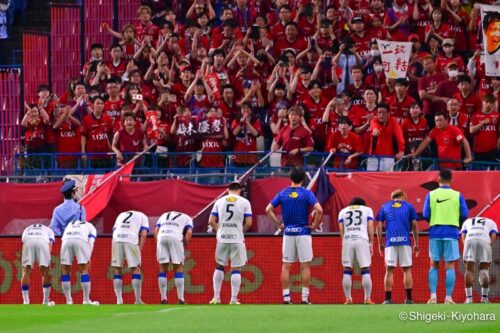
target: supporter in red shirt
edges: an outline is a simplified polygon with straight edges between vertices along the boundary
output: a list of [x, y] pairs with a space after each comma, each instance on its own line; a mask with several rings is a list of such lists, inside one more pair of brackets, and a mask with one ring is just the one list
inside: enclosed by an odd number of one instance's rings
[[371, 120], [377, 115], [377, 92], [374, 88], [368, 87], [365, 91], [363, 97], [365, 102], [361, 105], [353, 106], [349, 112], [349, 116], [353, 123], [354, 128], [354, 132], [360, 136], [362, 143], [364, 153], [369, 153], [371, 139], [370, 124]]
[[147, 150], [148, 147], [146, 137], [142, 129], [135, 127], [136, 122], [136, 118], [135, 114], [131, 112], [127, 112], [122, 116], [124, 127], [122, 130], [116, 132], [113, 137], [112, 150], [116, 153], [118, 166], [122, 165], [131, 160], [136, 154]]
[[367, 86], [363, 81], [363, 69], [359, 66], [353, 66], [351, 69], [352, 82], [346, 89], [350, 96], [352, 105], [359, 105], [363, 103], [363, 94]]
[[409, 118], [409, 113], [410, 105], [416, 103], [414, 99], [408, 95], [408, 89], [409, 83], [408, 79], [404, 78], [397, 78], [396, 81], [395, 88], [396, 94], [386, 99], [386, 103], [390, 105], [390, 116], [397, 120], [399, 124], [402, 124], [403, 120]]
[[283, 103], [278, 103], [276, 106], [276, 111], [272, 116], [270, 119], [270, 128], [273, 135], [273, 136], [277, 136], [279, 132], [282, 128], [288, 124], [288, 119], [287, 115], [288, 111], [287, 105]]
[[386, 79], [383, 66], [382, 61], [380, 57], [374, 57], [372, 61], [372, 67], [373, 71], [369, 74], [367, 75], [365, 79], [365, 83], [367, 87], [372, 87], [380, 91], [380, 90], [386, 83]]
[[372, 38], [383, 40], [392, 40], [392, 38], [388, 30], [383, 26], [383, 22], [384, 18], [383, 15], [372, 15], [371, 18], [371, 26], [369, 29], [370, 33], [372, 36]]
[[450, 63], [455, 63], [458, 67], [458, 71], [464, 73], [465, 71], [465, 66], [463, 60], [461, 56], [455, 54], [454, 49], [455, 51], [454, 40], [449, 38], [443, 40], [442, 45], [443, 53], [439, 54], [436, 60], [437, 71], [444, 72]]
[[[198, 147], [198, 143], [196, 140], [198, 124], [195, 117], [192, 117], [191, 111], [186, 106], [180, 106], [171, 127], [171, 134], [175, 136], [176, 148], [176, 152], [195, 152]], [[176, 156], [176, 162], [174, 163], [176, 167], [189, 167], [191, 156], [184, 155]]]
[[190, 66], [184, 66], [180, 68], [180, 82], [174, 83], [171, 88], [171, 92], [176, 98], [171, 101], [180, 105], [185, 105], [184, 97], [188, 88], [191, 84], [194, 77], [191, 70]]
[[436, 108], [436, 103], [434, 102], [439, 102], [439, 98], [436, 94], [437, 87], [440, 82], [446, 79], [446, 76], [442, 73], [436, 72], [435, 67], [435, 63], [432, 56], [427, 56], [423, 58], [423, 66], [426, 73], [425, 75], [419, 79], [418, 86], [419, 95], [423, 102], [423, 111], [426, 118], [431, 129], [434, 125], [434, 116]]
[[467, 31], [467, 27], [469, 22], [469, 15], [461, 6], [461, 0], [450, 0], [447, 2], [441, 2], [441, 7], [444, 11], [445, 21], [455, 33], [454, 37], [456, 50], [462, 54], [467, 54], [468, 50], [473, 50], [470, 47], [469, 42], [467, 38], [469, 34]]
[[370, 123], [370, 127], [372, 138], [370, 145], [370, 154], [375, 155], [392, 156], [397, 159], [400, 159], [404, 154], [405, 142], [401, 128], [396, 119], [391, 117], [389, 113], [390, 109], [389, 105], [380, 102], [377, 106], [377, 117], [372, 119]]
[[[48, 114], [43, 109], [35, 105], [25, 105], [26, 112], [22, 120], [21, 125], [25, 130], [24, 134], [25, 138], [26, 153], [47, 153], [47, 138], [46, 129], [50, 122]], [[30, 156], [23, 166], [25, 168], [45, 168], [49, 165], [44, 165], [43, 161], [47, 158], [36, 156]]]
[[292, 12], [291, 7], [287, 4], [283, 4], [278, 8], [279, 16], [279, 22], [276, 23], [271, 30], [271, 31], [275, 45], [278, 41], [286, 39], [285, 38], [285, 32], [286, 24], [290, 22], [292, 22], [292, 15], [291, 17]]
[[480, 113], [473, 114], [470, 128], [470, 132], [474, 135], [474, 142], [473, 147], [474, 155], [474, 159], [480, 161], [493, 162], [497, 162], [497, 155], [500, 148], [500, 114], [497, 112], [496, 99], [492, 94], [485, 94], [482, 99], [482, 112]]
[[418, 37], [420, 41], [425, 40], [425, 34], [427, 27], [431, 25], [432, 21], [431, 19], [432, 7], [430, 0], [419, 0], [414, 2], [409, 11], [411, 12], [411, 16], [410, 23], [414, 26], [414, 30]]
[[460, 102], [455, 98], [450, 98], [447, 103], [447, 108], [449, 120], [449, 125], [455, 126], [462, 130], [466, 137], [470, 139], [469, 132], [469, 127], [470, 119], [469, 115], [464, 113], [460, 112]]
[[151, 9], [147, 6], [140, 6], [137, 11], [139, 21], [135, 27], [138, 41], [141, 42], [144, 40], [146, 36], [150, 36], [153, 45], [156, 45], [159, 35], [159, 28], [151, 22]]
[[284, 166], [303, 166], [303, 153], [314, 151], [313, 150], [314, 143], [310, 132], [300, 123], [303, 116], [302, 111], [296, 107], [291, 107], [288, 113], [289, 124], [282, 128], [276, 137], [272, 145], [272, 150], [282, 150], [281, 165]]
[[193, 114], [193, 115], [197, 116], [204, 112], [206, 112], [213, 102], [213, 96], [211, 88], [208, 85], [201, 70], [196, 73], [195, 78], [185, 93], [184, 100], [186, 104]]
[[304, 38], [298, 35], [298, 27], [295, 22], [291, 21], [286, 24], [285, 33], [285, 38], [281, 39], [275, 41], [274, 54], [275, 58], [277, 58], [282, 54], [284, 50], [289, 48], [293, 49], [296, 55], [307, 48], [307, 43]]
[[[111, 152], [111, 146], [110, 141], [113, 129], [113, 121], [107, 114], [103, 113], [104, 103], [104, 99], [99, 96], [93, 99], [93, 112], [87, 115], [83, 118], [81, 136], [81, 147], [82, 159], [84, 163], [87, 161], [86, 153], [107, 153]], [[90, 161], [90, 166], [93, 168], [109, 168], [113, 167], [112, 160], [109, 156], [97, 155], [93, 155], [89, 157]]]
[[435, 104], [435, 112], [444, 112], [446, 108], [446, 104], [449, 99], [459, 92], [458, 85], [458, 77], [459, 73], [457, 64], [454, 62], [449, 62], [444, 73], [448, 75], [448, 78], [440, 82], [437, 87], [435, 94], [436, 96], [434, 100]]
[[[253, 152], [257, 151], [257, 145], [256, 138], [262, 135], [262, 127], [259, 119], [252, 114], [252, 106], [247, 102], [240, 105], [240, 111], [237, 117], [233, 120], [231, 130], [235, 138], [234, 151], [237, 152]], [[234, 163], [239, 166], [251, 166], [258, 162], [257, 155], [253, 154], [235, 154]]]
[[237, 41], [242, 39], [241, 32], [237, 28], [237, 22], [233, 19], [228, 19], [223, 22], [222, 26], [223, 28], [222, 32], [214, 36], [210, 45], [210, 51], [213, 51], [217, 49], [222, 49], [228, 55], [230, 51], [234, 46]]
[[436, 37], [441, 43], [446, 39], [453, 38], [455, 33], [452, 31], [450, 26], [442, 21], [442, 10], [437, 7], [432, 10], [431, 16], [432, 20], [431, 24], [426, 27], [425, 32], [425, 41], [429, 43], [429, 38], [432, 36]]
[[410, 105], [409, 112], [410, 117], [403, 120], [403, 122], [401, 126], [405, 140], [405, 154], [408, 154], [414, 152], [425, 138], [429, 131], [426, 119], [423, 116], [421, 106], [415, 102]]
[[124, 59], [128, 60], [132, 59], [138, 48], [136, 30], [135, 26], [131, 24], [127, 24], [122, 28], [121, 33], [117, 32], [113, 30], [109, 27], [108, 23], [103, 23], [102, 26], [103, 30], [107, 31], [114, 37], [120, 40], [119, 45], [123, 46]]
[[233, 10], [233, 14], [236, 21], [239, 27], [243, 30], [241, 31], [246, 32], [250, 27], [254, 21], [255, 17], [255, 13], [248, 5], [249, 0], [235, 0], [235, 6]]
[[121, 99], [120, 92], [120, 88], [119, 83], [115, 80], [110, 80], [106, 85], [106, 91], [109, 97], [107, 101], [105, 102], [103, 111], [112, 118], [114, 123], [120, 116], [121, 105], [125, 102]]
[[409, 15], [411, 14], [408, 9], [408, 5], [407, 5], [405, 0], [395, 0], [391, 8], [387, 12], [384, 19], [384, 24], [386, 28], [391, 34], [394, 41], [407, 41], [410, 34], [410, 24]]
[[78, 155], [81, 151], [81, 122], [70, 114], [70, 108], [65, 105], [60, 105], [59, 109], [56, 113], [56, 120], [53, 126], [56, 132], [56, 150], [58, 154], [73, 154], [75, 155], [62, 156], [58, 156], [58, 168], [66, 168], [73, 169], [77, 168]]
[[347, 117], [341, 116], [338, 121], [338, 130], [335, 134], [331, 136], [326, 147], [327, 151], [343, 155], [341, 156], [336, 155], [332, 165], [336, 168], [345, 169], [343, 168], [352, 169], [358, 169], [358, 161], [357, 157], [361, 155], [363, 152], [361, 141], [358, 135], [352, 132], [352, 121]]
[[[335, 35], [333, 30], [332, 23], [327, 19], [321, 19], [320, 24], [319, 33], [315, 37], [315, 42], [317, 46], [322, 51], [329, 49], [338, 45], [338, 42]], [[314, 44], [310, 47], [314, 49]]]
[[309, 93], [307, 88], [312, 79], [311, 68], [307, 65], [302, 65], [299, 69], [295, 74], [292, 81], [290, 85], [290, 95], [295, 95], [298, 101], [304, 100], [308, 97]]
[[302, 102], [306, 109], [306, 113], [304, 116], [310, 129], [311, 129], [316, 151], [323, 151], [326, 143], [326, 132], [322, 121], [323, 115], [329, 102], [326, 98], [322, 97], [321, 83], [313, 79], [308, 85], [309, 97]]
[[118, 44], [113, 44], [110, 48], [110, 52], [111, 60], [106, 63], [110, 71], [111, 76], [121, 78], [126, 71], [127, 64], [128, 64], [127, 60], [123, 58], [123, 47]]
[[324, 128], [326, 124], [326, 142], [327, 144], [331, 137], [338, 131], [338, 121], [341, 116], [349, 116], [349, 110], [348, 103], [346, 103], [345, 93], [336, 97], [331, 100], [326, 107], [322, 119]]
[[300, 6], [294, 20], [300, 28], [300, 36], [307, 38], [313, 36], [316, 32], [316, 28], [317, 20], [316, 16], [320, 13], [314, 13], [314, 4], [310, 3], [304, 6]]
[[222, 115], [226, 118], [228, 122], [232, 123], [234, 119], [236, 119], [238, 112], [239, 112], [238, 107], [235, 101], [235, 95], [233, 87], [227, 84], [222, 87], [222, 99], [216, 102], [215, 104], [218, 108], [222, 110]]
[[229, 136], [228, 130], [225, 118], [217, 114], [216, 108], [212, 107], [205, 113], [205, 118], [200, 118], [198, 125], [198, 134], [200, 135], [201, 139], [202, 156], [200, 162], [200, 167], [219, 168], [225, 167], [224, 156], [216, 154], [202, 154], [205, 153], [215, 153], [222, 152], [223, 141], [227, 140]]
[[458, 78], [458, 86], [459, 92], [453, 95], [460, 103], [460, 112], [467, 116], [469, 119], [474, 114], [480, 112], [481, 108], [481, 99], [472, 91], [471, 78], [467, 75], [460, 75]]
[[83, 66], [82, 72], [84, 79], [85, 84], [90, 84], [96, 75], [99, 66], [103, 64], [103, 45], [100, 43], [93, 43], [90, 47], [90, 52], [91, 56], [90, 61]]
[[145, 125], [146, 131], [146, 136], [148, 140], [148, 145], [153, 144], [157, 147], [156, 152], [160, 152], [162, 153], [167, 151], [167, 147], [170, 136], [171, 127], [169, 123], [162, 118], [162, 113], [161, 108], [156, 105], [152, 105], [150, 109], [152, 110], [146, 112], [146, 121]]
[[[448, 116], [444, 113], [437, 113], [435, 116], [435, 123], [436, 127], [432, 129], [428, 135], [415, 151], [407, 156], [411, 157], [415, 157], [420, 155], [432, 141], [436, 141], [438, 157], [441, 160], [461, 160], [465, 165], [472, 161], [470, 144], [460, 129], [454, 126], [450, 126], [448, 122]], [[462, 163], [452, 162], [440, 162], [439, 166], [442, 169], [462, 169]], [[462, 161], [462, 148], [465, 152], [465, 157]]]
[[370, 31], [365, 30], [365, 23], [362, 16], [357, 16], [352, 19], [351, 23], [353, 30], [351, 37], [354, 42], [356, 46], [356, 50], [361, 57], [365, 57], [370, 49], [370, 44], [373, 37]]

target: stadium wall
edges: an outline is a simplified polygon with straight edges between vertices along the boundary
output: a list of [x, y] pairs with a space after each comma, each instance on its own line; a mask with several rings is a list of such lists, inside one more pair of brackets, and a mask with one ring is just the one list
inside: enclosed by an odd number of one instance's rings
[[[243, 303], [281, 303], [281, 286], [280, 282], [282, 237], [270, 236], [246, 237], [246, 244], [249, 261], [242, 271], [242, 282], [240, 298]], [[344, 301], [342, 285], [341, 248], [341, 239], [337, 236], [318, 236], [313, 236], [314, 259], [312, 263], [311, 299], [312, 303], [340, 303]], [[212, 277], [214, 268], [215, 238], [211, 237], [194, 237], [187, 247], [185, 266], [185, 297], [188, 304], [207, 304], [213, 296]], [[21, 276], [21, 243], [19, 238], [4, 238], [0, 239], [2, 245], [0, 253], [0, 304], [22, 303], [20, 280]], [[90, 274], [92, 283], [91, 298], [102, 303], [116, 303], [113, 288], [113, 273], [110, 266], [111, 256], [111, 239], [107, 237], [97, 238], [92, 258]], [[157, 280], [158, 266], [156, 259], [154, 239], [149, 238], [142, 253], [143, 285], [143, 300], [148, 304], [158, 304], [160, 300]], [[428, 239], [424, 236], [420, 240], [421, 255], [414, 259], [413, 273], [414, 283], [414, 300], [420, 304], [428, 300]], [[380, 304], [384, 299], [383, 281], [384, 273], [383, 258], [375, 252], [372, 258], [372, 267], [371, 274], [373, 282], [372, 300]], [[53, 280], [53, 289], [51, 297], [57, 304], [64, 304], [65, 300], [60, 283], [60, 271], [59, 254], [61, 242], [59, 238], [53, 248], [52, 265], [50, 272]], [[34, 269], [31, 281], [30, 296], [32, 304], [42, 303], [41, 279], [38, 269]], [[499, 266], [494, 264], [491, 270], [490, 301], [500, 301], [499, 274]], [[396, 303], [404, 303], [405, 297], [402, 272], [399, 268], [395, 273], [393, 298]], [[298, 266], [296, 264], [291, 272], [292, 300], [296, 303], [300, 301], [300, 278]], [[463, 263], [457, 266], [457, 279], [454, 295], [455, 301], [462, 302], [464, 298]], [[353, 276], [353, 298], [355, 303], [360, 303], [363, 299], [363, 292], [358, 268]], [[124, 301], [129, 304], [133, 302], [133, 296], [130, 273], [124, 276]], [[72, 279], [73, 300], [77, 303], [81, 303], [81, 289], [77, 274], [73, 272]], [[229, 302], [230, 294], [230, 271], [226, 270], [224, 283], [221, 296], [224, 303]], [[172, 271], [168, 278], [168, 294], [169, 304], [177, 301]], [[442, 269], [439, 277], [438, 298], [441, 303], [444, 298], [444, 270]], [[479, 297], [479, 288], [476, 282], [474, 290], [475, 297]], [[498, 244], [493, 252], [498, 253]], [[76, 263], [72, 270], [76, 273]]]

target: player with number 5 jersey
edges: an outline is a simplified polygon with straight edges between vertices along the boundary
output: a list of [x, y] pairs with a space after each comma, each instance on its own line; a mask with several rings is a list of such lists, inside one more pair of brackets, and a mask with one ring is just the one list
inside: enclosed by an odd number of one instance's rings
[[62, 243], [60, 255], [61, 265], [61, 282], [63, 291], [66, 298], [66, 304], [73, 304], [71, 292], [71, 279], [70, 275], [73, 258], [76, 257], [78, 265], [78, 269], [80, 274], [80, 282], [83, 292], [83, 304], [92, 305], [99, 305], [99, 302], [91, 301], [89, 297], [91, 286], [89, 272], [89, 264], [93, 249], [94, 244], [97, 234], [95, 227], [90, 223], [85, 221], [75, 220], [67, 225], [62, 236]]
[[174, 280], [177, 292], [178, 299], [177, 304], [185, 304], [184, 293], [184, 279], [183, 266], [185, 258], [184, 248], [191, 239], [193, 226], [193, 222], [191, 217], [181, 212], [172, 211], [163, 214], [157, 221], [155, 231], [155, 238], [157, 242], [157, 259], [159, 264], [158, 283], [162, 304], [167, 304], [167, 278], [169, 265], [172, 264], [174, 272]]
[[214, 297], [209, 304], [221, 304], [220, 294], [223, 280], [224, 280], [224, 268], [231, 260], [231, 297], [230, 304], [239, 304], [238, 295], [241, 283], [241, 270], [247, 261], [247, 256], [244, 238], [244, 232], [250, 229], [252, 222], [252, 212], [250, 202], [241, 196], [242, 186], [239, 182], [231, 182], [228, 188], [228, 195], [224, 196], [216, 201], [213, 207], [209, 221], [209, 225], [217, 232], [217, 241], [215, 258], [216, 262], [216, 268], [214, 272], [213, 279]]
[[472, 287], [474, 282], [475, 266], [479, 261], [479, 281], [482, 287], [481, 292], [481, 303], [489, 303], [489, 269], [492, 259], [492, 251], [491, 244], [495, 241], [498, 234], [497, 224], [493, 220], [478, 216], [466, 220], [463, 224], [461, 230], [462, 240], [464, 244], [463, 255], [463, 259], [466, 267], [465, 280], [466, 304], [473, 303]]
[[149, 227], [149, 222], [147, 216], [142, 212], [130, 210], [132, 211], [121, 212], [116, 219], [113, 229], [112, 252], [112, 265], [114, 273], [113, 280], [114, 289], [117, 299], [117, 304], [123, 304], [122, 290], [123, 282], [122, 277], [125, 258], [128, 266], [132, 272], [132, 285], [134, 292], [135, 300], [135, 304], [143, 304], [141, 297], [141, 252], [145, 244]]
[[338, 217], [339, 229], [342, 240], [342, 255], [343, 277], [342, 282], [346, 299], [345, 304], [352, 304], [351, 288], [352, 286], [352, 276], [355, 258], [358, 261], [362, 277], [362, 285], [365, 293], [364, 304], [375, 304], [371, 299], [371, 295], [372, 283], [370, 274], [371, 258], [373, 251], [373, 238], [374, 234], [373, 217], [373, 213], [372, 209], [366, 206], [366, 202], [362, 198], [354, 197], [349, 206], [341, 210]]

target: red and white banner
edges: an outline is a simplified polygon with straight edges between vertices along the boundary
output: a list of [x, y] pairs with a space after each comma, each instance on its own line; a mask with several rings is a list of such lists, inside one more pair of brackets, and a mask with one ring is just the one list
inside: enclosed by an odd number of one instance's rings
[[[243, 303], [281, 303], [281, 285], [280, 281], [282, 237], [268, 236], [245, 238], [249, 262], [242, 270], [242, 283], [239, 297]], [[312, 278], [310, 290], [310, 298], [313, 303], [340, 303], [344, 301], [342, 286], [341, 241], [339, 237], [315, 235], [313, 239], [314, 260], [311, 265]], [[190, 304], [207, 304], [213, 296], [212, 279], [214, 269], [215, 237], [194, 237], [186, 249], [185, 274], [185, 299]], [[22, 304], [22, 300], [20, 283], [21, 271], [21, 243], [19, 238], [0, 238], [0, 303]], [[92, 283], [91, 298], [105, 304], [115, 303], [115, 295], [113, 289], [113, 272], [110, 266], [111, 256], [111, 238], [97, 237], [92, 257], [92, 268], [90, 274]], [[148, 304], [158, 304], [160, 300], [157, 281], [158, 265], [156, 259], [154, 238], [148, 238], [142, 253], [142, 298]], [[414, 300], [420, 304], [428, 300], [428, 275], [429, 259], [427, 255], [428, 241], [427, 237], [421, 237], [420, 242], [421, 253], [418, 258], [413, 257], [414, 263], [412, 270], [414, 280], [413, 291]], [[383, 259], [378, 253], [373, 253], [371, 275], [373, 282], [372, 299], [379, 304], [384, 300], [383, 278], [385, 269]], [[52, 263], [50, 271], [53, 283], [51, 298], [58, 304], [64, 304], [65, 300], [61, 289], [59, 253], [61, 242], [58, 238], [53, 249]], [[41, 280], [39, 271], [36, 267], [31, 278], [30, 297], [32, 304], [40, 304], [42, 300]], [[491, 268], [490, 301], [499, 301], [500, 291], [499, 285], [500, 265], [495, 265]], [[394, 278], [393, 300], [397, 303], [402, 303], [405, 299], [402, 271], [397, 268]], [[300, 275], [298, 265], [294, 265], [291, 272], [291, 289], [293, 302], [300, 302]], [[460, 302], [464, 300], [463, 263], [458, 263], [457, 268], [457, 278], [453, 298]], [[359, 269], [354, 269], [352, 295], [355, 303], [360, 303], [364, 297]], [[134, 301], [130, 272], [126, 268], [123, 280], [124, 302], [130, 304]], [[75, 263], [71, 277], [74, 302], [80, 304], [82, 292], [77, 279]], [[229, 302], [230, 294], [230, 270], [227, 268], [221, 296], [224, 303]], [[168, 299], [170, 304], [176, 303], [177, 299], [172, 271], [168, 279]], [[438, 298], [441, 302], [444, 298], [444, 271], [442, 267], [439, 276]], [[476, 300], [480, 290], [474, 289]], [[493, 253], [498, 253], [499, 243]]]
[[481, 5], [481, 24], [483, 36], [483, 47], [485, 58], [485, 66], [486, 76], [500, 76], [500, 6]]
[[377, 42], [381, 56], [385, 74], [387, 78], [393, 79], [400, 78], [405, 78], [409, 65], [408, 66], [412, 48], [412, 42], [399, 42], [393, 41], [377, 40]]

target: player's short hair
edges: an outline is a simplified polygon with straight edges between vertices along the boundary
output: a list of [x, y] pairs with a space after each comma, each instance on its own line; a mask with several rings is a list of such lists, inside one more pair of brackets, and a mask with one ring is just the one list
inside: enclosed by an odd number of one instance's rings
[[403, 189], [395, 189], [391, 194], [391, 199], [398, 199], [405, 198], [406, 196], [406, 194]]
[[290, 171], [289, 176], [292, 182], [296, 184], [299, 184], [303, 182], [305, 178], [305, 174], [306, 176], [304, 169], [301, 167], [293, 167]]
[[366, 206], [366, 203], [364, 199], [360, 197], [353, 197], [350, 203], [350, 205]]
[[452, 174], [451, 170], [447, 169], [442, 169], [444, 170], [440, 170], [439, 175], [439, 179], [446, 182], [451, 182], [452, 178]]
[[242, 184], [240, 182], [236, 181], [232, 182], [231, 182], [228, 187], [228, 190], [233, 191], [237, 191], [241, 189], [242, 189]]

